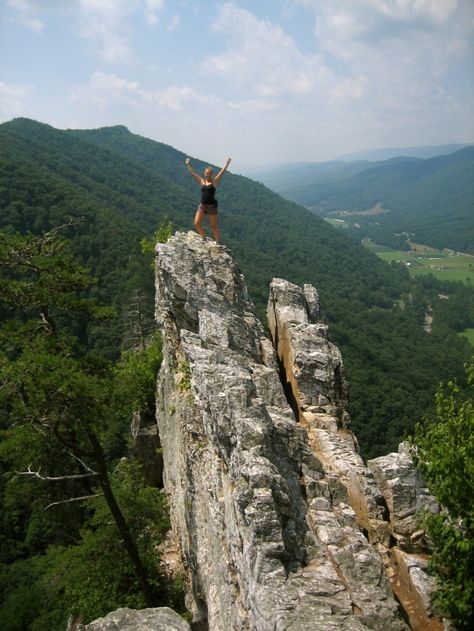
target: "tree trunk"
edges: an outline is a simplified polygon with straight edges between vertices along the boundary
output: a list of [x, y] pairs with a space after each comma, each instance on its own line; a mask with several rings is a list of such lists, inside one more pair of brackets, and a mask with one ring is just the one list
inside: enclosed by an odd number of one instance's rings
[[91, 431], [88, 435], [95, 454], [95, 458], [98, 466], [98, 479], [106, 501], [122, 538], [127, 553], [134, 568], [142, 592], [147, 606], [152, 607], [158, 605], [152, 589], [149, 583], [146, 569], [142, 562], [136, 545], [131, 535], [122, 512], [117, 502], [111, 487], [105, 458], [102, 447], [97, 437]]

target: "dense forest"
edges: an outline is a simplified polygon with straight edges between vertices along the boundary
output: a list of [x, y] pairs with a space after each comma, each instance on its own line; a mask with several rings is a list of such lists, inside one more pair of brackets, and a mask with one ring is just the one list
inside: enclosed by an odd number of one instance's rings
[[367, 237], [381, 244], [398, 248], [407, 248], [407, 238], [437, 248], [444, 248], [474, 254], [474, 224], [472, 220], [474, 209], [474, 147], [469, 146], [449, 154], [423, 159], [411, 157], [398, 157], [376, 162], [360, 160], [348, 162], [337, 161], [325, 163], [288, 165], [261, 172], [257, 177], [275, 191], [325, 217], [343, 217], [351, 232], [358, 240]]
[[[43, 400], [31, 389], [32, 417], [39, 421], [47, 392], [55, 390], [46, 367], [52, 366], [68, 377], [74, 396], [70, 401], [78, 434], [58, 433], [82, 453], [90, 442], [100, 464], [103, 452], [115, 492], [123, 500], [133, 531], [144, 527], [148, 506], [162, 501], [131, 466], [119, 465], [128, 452], [128, 427], [142, 383], [130, 387], [131, 375], [144, 375], [148, 394], [159, 362], [159, 348], [136, 344], [141, 335], [153, 340], [153, 256], [145, 245], [166, 221], [181, 231], [191, 229], [199, 191], [184, 166], [185, 154], [171, 147], [130, 133], [125, 127], [63, 131], [23, 118], [0, 125], [0, 228], [4, 258], [2, 316], [2, 356], [13, 380], [32, 361], [37, 371], [38, 392], [43, 392]], [[276, 194], [257, 182], [228, 172], [218, 192], [223, 243], [231, 249], [244, 274], [257, 310], [263, 320], [271, 277], [282, 277], [297, 284], [310, 283], [318, 289], [333, 341], [341, 348], [348, 378], [352, 423], [364, 456], [373, 457], [394, 449], [433, 404], [438, 382], [456, 378], [461, 389], [466, 382], [464, 367], [474, 350], [458, 332], [474, 325], [474, 291], [463, 284], [443, 283], [430, 276], [411, 281], [405, 268], [386, 264], [360, 245], [360, 241], [339, 231], [307, 209]], [[0, 539], [5, 570], [0, 577], [0, 587], [8, 602], [0, 621], [6, 629], [57, 629], [70, 602], [80, 602], [89, 619], [120, 600], [120, 594], [131, 593], [131, 604], [144, 603], [129, 565], [123, 569], [113, 594], [101, 594], [101, 576], [93, 576], [93, 593], [80, 593], [81, 573], [99, 553], [110, 516], [102, 499], [88, 508], [69, 505], [44, 513], [44, 502], [58, 500], [26, 479], [8, 475], [18, 467], [27, 468], [31, 454], [46, 467], [53, 462], [56, 473], [71, 462], [71, 453], [58, 455], [43, 434], [24, 451], [29, 434], [14, 427], [18, 408], [2, 401], [0, 466], [4, 475], [0, 486], [4, 515]], [[64, 334], [53, 343], [36, 337], [30, 349], [18, 326], [28, 326], [34, 303], [22, 301], [19, 252], [27, 252], [57, 231], [61, 234], [59, 257], [53, 270], [60, 271], [62, 294], [55, 273], [37, 296], [43, 327], [49, 325], [44, 299], [59, 294], [57, 324]], [[50, 596], [63, 604], [49, 615], [38, 599], [44, 581], [70, 572], [72, 567], [77, 571]], [[101, 421], [89, 436], [82, 415], [81, 392], [100, 408]], [[113, 576], [118, 535], [103, 557], [102, 573]], [[36, 601], [36, 617], [15, 622], [13, 611]], [[428, 309], [435, 315], [430, 334], [422, 326]], [[174, 586], [160, 587], [172, 602]], [[206, 163], [192, 158], [194, 169], [201, 170]], [[80, 306], [80, 317], [67, 307]], [[118, 393], [131, 393], [125, 402]], [[157, 540], [166, 528], [165, 517]], [[73, 285], [86, 277], [92, 281]]]

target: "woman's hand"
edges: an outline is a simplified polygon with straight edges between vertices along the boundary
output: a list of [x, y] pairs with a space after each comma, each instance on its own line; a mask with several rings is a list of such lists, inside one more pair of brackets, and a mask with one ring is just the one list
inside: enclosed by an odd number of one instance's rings
[[185, 160], [186, 167], [187, 166], [191, 165], [190, 164], [190, 159], [188, 156]]

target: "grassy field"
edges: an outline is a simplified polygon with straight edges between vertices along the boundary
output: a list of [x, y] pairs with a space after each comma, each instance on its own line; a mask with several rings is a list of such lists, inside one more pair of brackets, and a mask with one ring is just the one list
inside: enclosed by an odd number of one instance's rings
[[349, 227], [347, 223], [343, 220], [341, 219], [324, 217], [325, 220], [332, 225], [337, 228], [347, 229]]
[[459, 281], [469, 284], [474, 282], [474, 256], [460, 253], [456, 253], [446, 250], [438, 250], [419, 244], [411, 243], [412, 250], [408, 251], [393, 250], [368, 241], [363, 244], [384, 260], [388, 262], [396, 261], [406, 265], [411, 275], [426, 274], [431, 273], [436, 277], [442, 280]]
[[[410, 243], [412, 250], [408, 251], [393, 250], [366, 240], [364, 245], [382, 259], [388, 262], [395, 261], [406, 265], [411, 275], [415, 275], [432, 273], [436, 278], [452, 281], [460, 281], [466, 284], [474, 283], [474, 256], [452, 252], [447, 250], [437, 250], [420, 244]], [[467, 338], [470, 344], [474, 347], [474, 328], [469, 328], [458, 334]]]
[[474, 328], [467, 328], [469, 329], [465, 329], [462, 333], [459, 334], [467, 338], [470, 344], [474, 347]]

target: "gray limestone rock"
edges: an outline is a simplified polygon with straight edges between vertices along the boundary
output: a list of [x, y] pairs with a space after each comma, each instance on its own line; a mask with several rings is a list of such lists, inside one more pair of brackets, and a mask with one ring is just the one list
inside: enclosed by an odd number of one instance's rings
[[96, 620], [86, 625], [79, 625], [78, 631], [190, 631], [190, 626], [184, 619], [168, 607], [162, 608], [153, 608], [138, 610], [134, 610], [126, 608], [122, 608], [115, 611], [102, 618]]
[[[308, 285], [302, 294], [290, 286], [283, 309], [295, 327], [307, 328], [301, 347], [294, 350], [295, 364], [302, 376], [308, 413], [327, 415], [313, 426], [298, 422], [279, 379], [277, 359], [249, 300], [245, 283], [228, 249], [191, 233], [178, 233], [165, 244], [157, 245], [156, 277], [157, 281], [156, 314], [163, 336], [163, 360], [159, 375], [157, 420], [164, 458], [164, 484], [169, 499], [173, 536], [179, 547], [188, 584], [187, 603], [195, 622], [207, 620], [210, 631], [395, 630], [406, 629], [384, 572], [382, 559], [363, 535], [337, 467], [327, 467], [330, 458], [314, 447], [318, 431], [344, 430], [344, 388], [339, 351], [327, 341], [327, 326], [319, 321], [320, 309], [316, 291]], [[303, 360], [310, 355], [313, 390]]]
[[433, 513], [438, 512], [439, 508], [435, 499], [428, 491], [420, 473], [416, 469], [407, 447], [402, 443], [399, 447], [398, 453], [393, 453], [368, 461], [367, 465], [372, 471], [376, 481], [384, 496], [389, 510], [390, 533], [397, 541], [399, 546], [406, 551], [421, 552], [429, 550], [429, 547], [420, 528], [420, 513], [427, 511]]

